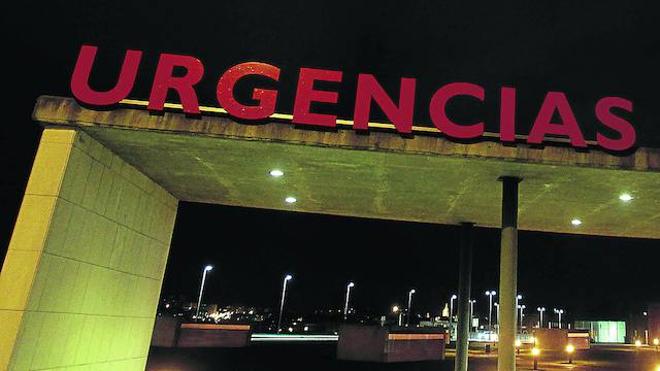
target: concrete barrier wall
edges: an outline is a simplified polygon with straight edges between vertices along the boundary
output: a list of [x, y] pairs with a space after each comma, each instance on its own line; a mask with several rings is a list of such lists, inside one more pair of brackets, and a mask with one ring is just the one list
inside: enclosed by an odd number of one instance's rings
[[250, 325], [214, 324], [181, 324], [178, 335], [177, 343], [177, 347], [185, 348], [190, 347], [216, 347], [221, 348], [244, 347], [250, 345], [251, 334]]
[[388, 332], [384, 327], [351, 325], [342, 325], [339, 332], [339, 336], [337, 348], [337, 358], [343, 360], [383, 362], [386, 360], [385, 353], [385, 345]]
[[442, 332], [420, 331], [416, 329], [392, 331], [387, 327], [351, 325], [341, 325], [337, 349], [337, 359], [345, 360], [379, 362], [409, 362], [444, 359], [445, 347], [448, 334]]
[[568, 329], [554, 329], [538, 328], [534, 330], [534, 336], [536, 339], [536, 346], [541, 349], [546, 350], [564, 350], [568, 342]]
[[43, 133], [0, 277], [0, 370], [128, 370], [143, 371], [145, 366], [178, 203], [177, 199], [140, 172], [83, 132], [72, 129], [45, 129]]
[[251, 342], [251, 338], [252, 330], [250, 325], [240, 324], [221, 324], [199, 323], [182, 323], [178, 319], [170, 317], [158, 317], [155, 324], [151, 343], [152, 346], [161, 347], [180, 347], [184, 348], [197, 347], [232, 348], [249, 346]]
[[156, 320], [151, 341], [151, 346], [162, 347], [176, 347], [180, 323], [178, 319], [171, 317], [163, 317], [159, 316]]

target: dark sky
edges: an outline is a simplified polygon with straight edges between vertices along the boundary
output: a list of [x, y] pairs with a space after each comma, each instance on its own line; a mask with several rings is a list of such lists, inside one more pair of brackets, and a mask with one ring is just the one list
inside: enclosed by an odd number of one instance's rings
[[[414, 122], [428, 122], [425, 106], [433, 90], [446, 82], [467, 81], [484, 85], [487, 95], [485, 109], [459, 102], [455, 114], [486, 118], [489, 130], [496, 131], [496, 95], [501, 85], [519, 88], [519, 129], [525, 133], [547, 90], [566, 91], [587, 137], [592, 138], [596, 125], [591, 108], [600, 97], [610, 95], [625, 96], [636, 104], [631, 119], [638, 131], [640, 145], [660, 146], [657, 109], [660, 57], [660, 36], [653, 1], [527, 1], [514, 5], [501, 2], [387, 1], [222, 1], [198, 3], [191, 1], [69, 1], [13, 2], [14, 9], [2, 13], [4, 68], [3, 123], [0, 127], [0, 152], [3, 176], [0, 182], [0, 249], [6, 248], [38, 142], [40, 128], [29, 119], [37, 95], [70, 95], [68, 82], [81, 43], [99, 45], [100, 73], [93, 78], [98, 87], [110, 83], [126, 48], [144, 50], [145, 56], [139, 82], [131, 97], [146, 99], [154, 65], [160, 51], [198, 56], [206, 64], [206, 75], [199, 88], [203, 104], [215, 105], [214, 90], [218, 75], [231, 65], [250, 60], [268, 62], [283, 68], [277, 111], [290, 112], [296, 70], [302, 66], [344, 70], [337, 113], [349, 118], [356, 73], [375, 73], [386, 88], [395, 89], [401, 76], [418, 78], [418, 102]], [[436, 311], [456, 286], [456, 231], [454, 227], [408, 224], [184, 204], [179, 214], [164, 291], [191, 294], [196, 290], [199, 265], [210, 261], [218, 266], [209, 284], [209, 295], [219, 301], [266, 305], [276, 302], [282, 273], [290, 271], [296, 274], [291, 293], [292, 305], [301, 307], [324, 306], [340, 302], [346, 279], [357, 281], [355, 304], [379, 309], [401, 300], [410, 286], [417, 287], [419, 307]], [[657, 277], [658, 242], [521, 233], [520, 287], [531, 305], [561, 305], [577, 315], [612, 316], [641, 307], [646, 300], [660, 300]], [[474, 296], [484, 304], [483, 290], [497, 287], [498, 231], [478, 230]]]

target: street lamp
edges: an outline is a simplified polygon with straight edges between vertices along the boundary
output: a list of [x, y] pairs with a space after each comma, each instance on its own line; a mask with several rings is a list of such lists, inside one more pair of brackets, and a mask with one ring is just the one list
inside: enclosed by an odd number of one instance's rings
[[575, 348], [572, 344], [568, 344], [565, 349], [568, 355], [568, 363], [571, 364], [572, 364], [573, 360], [573, 353], [575, 352]]
[[450, 317], [449, 321], [451, 325], [453, 318], [454, 299], [455, 301], [457, 298], [457, 294], [456, 296], [455, 294], [450, 297]]
[[398, 305], [394, 305], [392, 308], [392, 311], [393, 313], [398, 315], [398, 323], [397, 321], [398, 326], [401, 326], [402, 324], [402, 314]]
[[416, 290], [414, 289], [412, 289], [409, 291], [408, 300], [407, 314], [406, 321], [406, 326], [409, 326], [411, 314], [412, 302], [412, 297], [414, 293], [415, 295]]
[[[517, 294], [515, 300], [516, 298], [516, 308], [518, 309], [520, 308], [519, 301], [520, 303], [520, 299], [521, 301], [523, 297], [521, 294]], [[522, 330], [522, 325], [521, 327], [521, 332]]]
[[284, 308], [284, 306], [286, 294], [287, 283], [294, 277], [288, 273], [284, 278], [283, 283], [283, 288], [281, 298], [280, 309], [278, 319], [277, 331], [280, 332], [281, 330], [281, 325]]
[[207, 273], [211, 271], [214, 267], [210, 265], [206, 265], [203, 270], [201, 283], [196, 312], [195, 319], [199, 318], [199, 314], [202, 298], [205, 282]]
[[473, 327], [473, 323], [474, 309], [474, 305], [476, 302], [476, 300], [471, 300], [473, 299], [469, 300], [470, 308], [469, 325], [472, 330]]
[[561, 330], [562, 326], [562, 315], [564, 314], [564, 310], [562, 309], [560, 309], [554, 308], [554, 313], [558, 314], [559, 322], [559, 327]]
[[347, 286], [345, 301], [344, 314], [344, 320], [346, 320], [348, 315], [349, 303], [351, 287], [352, 288], [356, 285], [352, 282], [350, 282]]
[[521, 332], [523, 328], [524, 310], [525, 308], [526, 310], [526, 305], [521, 305], [519, 306], [520, 312], [520, 324]]
[[660, 345], [660, 339], [656, 338], [654, 338], [653, 340], [653, 344], [655, 347], [657, 353], [659, 349], [658, 349]]
[[493, 300], [493, 296], [497, 295], [496, 294], [496, 291], [486, 291], [485, 295], [489, 296], [489, 314], [488, 321], [489, 329], [492, 330], [492, 314]]
[[543, 326], [543, 314], [546, 310], [546, 308], [544, 307], [537, 307], [537, 311], [539, 312], [539, 328], [542, 328]]
[[541, 353], [539, 348], [535, 347], [534, 347], [531, 352], [531, 353], [533, 357], [533, 370], [538, 370], [538, 360], [540, 353]]

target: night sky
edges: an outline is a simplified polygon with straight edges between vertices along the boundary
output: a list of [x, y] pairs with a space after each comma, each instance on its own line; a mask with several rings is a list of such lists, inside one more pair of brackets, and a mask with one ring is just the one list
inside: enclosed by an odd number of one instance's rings
[[[518, 87], [519, 132], [526, 133], [546, 91], [565, 91], [588, 139], [593, 139], [596, 123], [591, 110], [597, 99], [609, 95], [624, 96], [635, 103], [633, 120], [641, 145], [660, 147], [657, 106], [660, 58], [660, 36], [653, 1], [528, 1], [511, 7], [500, 2], [386, 1], [288, 1], [149, 2], [125, 1], [70, 1], [13, 2], [14, 10], [2, 13], [4, 68], [3, 123], [0, 127], [0, 152], [3, 176], [0, 180], [0, 256], [4, 256], [42, 129], [29, 119], [36, 97], [43, 94], [70, 96], [69, 80], [80, 45], [87, 43], [100, 46], [98, 72], [93, 81], [98, 88], [112, 84], [123, 54], [128, 47], [146, 52], [138, 84], [131, 97], [145, 100], [159, 52], [195, 55], [205, 63], [206, 75], [198, 90], [203, 104], [216, 105], [214, 91], [218, 76], [233, 64], [251, 60], [272, 63], [283, 69], [277, 111], [290, 113], [296, 74], [301, 66], [344, 70], [344, 82], [339, 86], [340, 101], [335, 110], [342, 118], [351, 116], [356, 73], [374, 73], [388, 90], [396, 90], [400, 77], [418, 77], [416, 123], [430, 122], [425, 107], [432, 92], [443, 83], [465, 80], [486, 87], [486, 103], [483, 107], [459, 100], [449, 112], [459, 118], [485, 117], [489, 131], [496, 131], [497, 93], [501, 86]], [[278, 298], [282, 277], [287, 271], [296, 275], [290, 290], [291, 307], [303, 310], [327, 307], [340, 308], [346, 281], [355, 280], [354, 303], [357, 308], [385, 311], [393, 302], [403, 303], [408, 289], [417, 288], [416, 302], [420, 310], [438, 312], [457, 287], [457, 227], [345, 218], [183, 203], [180, 208], [163, 293], [195, 295], [202, 265], [212, 262], [217, 268], [209, 279], [208, 301], [274, 306]], [[566, 307], [570, 317], [617, 317], [642, 308], [647, 301], [660, 301], [658, 279], [659, 243], [654, 241], [573, 236], [521, 232], [519, 288], [528, 306]], [[485, 310], [485, 289], [497, 289], [499, 238], [498, 230], [477, 229], [473, 293], [481, 312]]]

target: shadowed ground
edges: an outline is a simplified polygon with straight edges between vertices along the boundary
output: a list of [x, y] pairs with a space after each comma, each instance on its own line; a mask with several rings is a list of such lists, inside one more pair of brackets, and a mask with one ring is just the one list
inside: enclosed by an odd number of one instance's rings
[[[338, 361], [335, 356], [335, 344], [255, 344], [248, 348], [234, 349], [179, 349], [151, 348], [147, 371], [196, 371], [227, 370], [235, 371], [278, 370], [305, 371], [309, 370], [320, 371], [444, 371], [453, 370], [453, 351], [448, 352], [446, 360], [442, 361], [389, 364]], [[561, 352], [544, 353], [539, 363], [539, 370], [574, 370], [579, 371], [588, 370], [617, 371], [621, 370], [642, 371], [655, 371], [660, 362], [660, 354], [649, 348], [638, 350], [629, 346], [598, 346], [591, 350], [577, 353], [572, 364], [568, 364], [567, 360]], [[475, 351], [470, 354], [470, 370], [483, 371], [496, 371], [496, 353], [487, 355], [482, 352]], [[518, 358], [518, 370], [532, 370], [532, 364], [529, 353], [522, 353]]]

